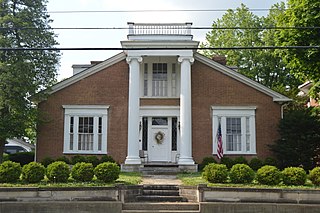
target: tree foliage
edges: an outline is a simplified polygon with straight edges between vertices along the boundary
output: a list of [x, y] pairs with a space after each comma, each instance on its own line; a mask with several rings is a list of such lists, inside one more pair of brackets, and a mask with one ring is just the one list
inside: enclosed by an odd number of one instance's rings
[[285, 114], [284, 119], [280, 121], [279, 130], [280, 138], [275, 144], [271, 146], [271, 150], [273, 151], [279, 162], [279, 166], [283, 168], [291, 166], [297, 167], [302, 165], [304, 169], [310, 169], [314, 167], [316, 163], [315, 159], [317, 156], [318, 149], [320, 148], [320, 122], [317, 116], [313, 115], [311, 109], [304, 109], [302, 110], [293, 110]]
[[[206, 42], [200, 45], [203, 47], [245, 47], [274, 46], [275, 44], [273, 37], [276, 31], [251, 28], [260, 28], [268, 26], [275, 26], [276, 18], [278, 15], [284, 11], [284, 4], [280, 4], [274, 5], [267, 17], [260, 17], [254, 14], [243, 4], [235, 10], [229, 10], [219, 19], [212, 24], [213, 29], [206, 35]], [[227, 57], [227, 65], [238, 67], [239, 72], [256, 81], [268, 87], [284, 93], [286, 87], [290, 84], [291, 88], [295, 88], [299, 84], [293, 76], [289, 75], [289, 71], [285, 66], [282, 60], [282, 58], [277, 55], [274, 50], [268, 50], [264, 49], [258, 50], [238, 50], [206, 50], [202, 53], [211, 58], [213, 55], [222, 55]], [[218, 28], [242, 28], [240, 29], [216, 29]]]
[[[278, 51], [279, 54], [283, 60], [292, 71], [295, 76], [304, 81], [307, 80], [313, 81], [314, 85], [311, 89], [311, 93], [315, 98], [320, 90], [320, 48], [316, 49], [290, 49]], [[276, 18], [276, 25], [282, 27], [319, 27], [320, 19], [320, 0], [287, 0], [287, 10], [280, 14]], [[277, 45], [290, 46], [320, 46], [320, 28], [303, 29], [299, 29], [285, 30], [285, 29], [277, 31], [275, 35], [275, 40]]]
[[[30, 99], [34, 95], [40, 90], [48, 87], [54, 83], [56, 78], [56, 69], [59, 58], [59, 52], [57, 52], [42, 50], [44, 51], [1, 51], [0, 54], [0, 153], [3, 153], [3, 147], [6, 139], [8, 138], [24, 136], [34, 128], [37, 116], [37, 112]], [[0, 46], [11, 48], [50, 48], [57, 44], [54, 34], [49, 25], [51, 21], [46, 9], [47, 0], [0, 0]], [[33, 28], [31, 29], [20, 29], [22, 28]], [[0, 161], [2, 155], [0, 154]]]

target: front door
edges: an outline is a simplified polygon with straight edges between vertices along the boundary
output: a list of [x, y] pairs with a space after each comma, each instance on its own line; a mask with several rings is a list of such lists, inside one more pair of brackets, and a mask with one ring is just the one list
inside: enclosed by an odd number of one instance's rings
[[152, 123], [151, 127], [149, 144], [148, 145], [149, 161], [158, 162], [169, 162], [171, 159], [170, 150], [171, 152], [171, 135], [169, 129], [169, 122], [167, 117], [153, 117], [152, 119]]

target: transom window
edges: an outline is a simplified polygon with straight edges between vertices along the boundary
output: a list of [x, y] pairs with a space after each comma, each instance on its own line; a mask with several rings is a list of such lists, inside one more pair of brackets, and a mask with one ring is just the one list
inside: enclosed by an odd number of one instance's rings
[[100, 154], [107, 154], [107, 114], [108, 106], [96, 106], [68, 105], [64, 105], [65, 113], [65, 121], [64, 144], [64, 153], [69, 153]]
[[179, 88], [178, 83], [179, 83], [178, 78], [178, 74], [176, 71], [176, 63], [154, 63], [144, 63], [143, 68], [143, 84], [142, 82], [143, 87], [142, 91], [143, 97], [178, 97], [179, 93], [178, 88]]
[[224, 154], [256, 154], [255, 124], [255, 111], [256, 107], [249, 106], [247, 107], [234, 107], [212, 106], [213, 124], [213, 153], [216, 154], [217, 150], [217, 141], [216, 137], [219, 124], [219, 122], [221, 126], [222, 142]]

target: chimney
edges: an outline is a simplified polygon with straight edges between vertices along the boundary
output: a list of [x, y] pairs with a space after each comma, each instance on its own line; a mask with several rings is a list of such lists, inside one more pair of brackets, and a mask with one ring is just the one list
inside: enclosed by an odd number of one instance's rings
[[214, 55], [212, 58], [212, 60], [222, 65], [226, 65], [226, 63], [227, 61], [225, 56], [218, 55]]

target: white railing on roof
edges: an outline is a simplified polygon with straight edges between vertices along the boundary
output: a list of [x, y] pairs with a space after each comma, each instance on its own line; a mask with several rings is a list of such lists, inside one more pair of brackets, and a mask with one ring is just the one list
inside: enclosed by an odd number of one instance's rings
[[128, 22], [129, 28], [129, 35], [191, 35], [191, 29], [192, 23], [169, 23], [165, 24], [161, 23], [138, 23]]

